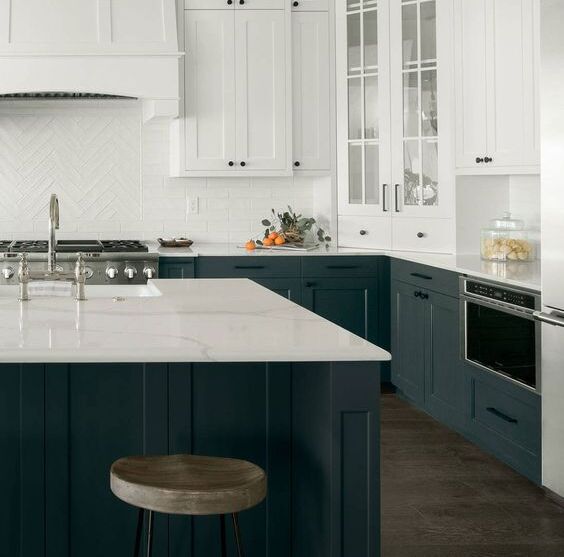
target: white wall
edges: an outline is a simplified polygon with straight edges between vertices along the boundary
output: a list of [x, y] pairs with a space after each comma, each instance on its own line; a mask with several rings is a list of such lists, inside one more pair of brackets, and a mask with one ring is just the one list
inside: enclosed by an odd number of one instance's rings
[[[95, 102], [91, 101], [1, 101], [0, 106], [0, 239], [47, 238], [47, 208], [50, 192], [58, 193], [61, 207], [61, 237], [155, 239], [160, 236], [187, 235], [197, 242], [242, 242], [263, 229], [259, 222], [269, 214], [271, 208], [285, 208], [288, 204], [308, 216], [314, 212], [314, 178], [250, 178], [202, 179], [168, 178], [168, 124], [163, 122], [141, 124], [140, 104], [134, 101]], [[330, 194], [331, 182], [317, 180], [315, 199], [323, 199], [325, 190]], [[188, 198], [199, 197], [199, 214], [187, 213]], [[322, 212], [327, 204], [315, 202]]]
[[505, 211], [510, 211], [513, 217], [525, 220], [526, 227], [532, 229], [532, 238], [538, 242], [540, 232], [540, 177], [536, 175], [508, 175], [504, 176], [458, 176], [456, 185], [457, 205], [456, 211], [457, 223], [457, 254], [478, 254], [480, 250], [480, 233], [482, 228], [488, 228], [491, 219], [501, 217]]

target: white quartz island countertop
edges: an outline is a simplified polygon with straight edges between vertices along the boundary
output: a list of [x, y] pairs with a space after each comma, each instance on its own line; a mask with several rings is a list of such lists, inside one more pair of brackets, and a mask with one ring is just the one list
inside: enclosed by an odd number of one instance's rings
[[197, 280], [153, 280], [142, 293], [134, 287], [122, 286], [117, 294], [113, 286], [86, 287], [88, 300], [80, 303], [69, 297], [38, 297], [26, 302], [18, 302], [15, 286], [1, 293], [0, 361], [5, 363], [94, 362], [288, 362], [321, 361], [385, 361], [391, 358], [386, 351], [291, 302], [246, 279], [203, 279]]

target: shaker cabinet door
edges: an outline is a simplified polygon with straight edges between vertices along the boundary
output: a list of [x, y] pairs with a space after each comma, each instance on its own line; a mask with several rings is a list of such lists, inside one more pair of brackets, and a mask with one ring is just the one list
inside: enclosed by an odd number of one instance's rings
[[331, 143], [330, 76], [329, 17], [327, 12], [294, 12], [292, 16], [293, 70], [293, 157], [294, 170], [331, 170]]
[[392, 311], [391, 315], [392, 333], [391, 345], [392, 357], [392, 368], [391, 373], [392, 383], [400, 389], [407, 397], [420, 406], [424, 406], [425, 398], [425, 374], [426, 342], [426, 304], [418, 293], [421, 292], [419, 288], [410, 284], [394, 281], [392, 285]]
[[236, 125], [238, 169], [253, 172], [257, 170], [284, 170], [289, 168], [288, 152], [286, 146], [286, 121], [288, 116], [286, 86], [286, 63], [285, 12], [276, 10], [235, 10], [236, 94]]
[[185, 94], [186, 158], [186, 169], [190, 171], [226, 171], [232, 167], [228, 164], [236, 159], [235, 136], [235, 60], [234, 11], [226, 10], [187, 10], [186, 15], [186, 49], [185, 64], [186, 86]]

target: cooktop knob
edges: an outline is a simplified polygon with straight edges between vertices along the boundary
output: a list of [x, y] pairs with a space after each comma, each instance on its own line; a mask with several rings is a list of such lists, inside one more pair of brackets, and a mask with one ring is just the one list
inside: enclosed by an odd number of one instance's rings
[[137, 270], [136, 268], [129, 265], [127, 265], [124, 271], [124, 274], [128, 280], [132, 280], [137, 274]]
[[143, 271], [143, 273], [146, 279], [153, 279], [155, 276], [156, 272], [155, 268], [150, 266], [146, 266]]
[[6, 279], [7, 280], [13, 277], [14, 275], [14, 269], [11, 267], [6, 267], [2, 269], [2, 274], [5, 280]]
[[117, 268], [113, 266], [109, 266], [106, 270], [106, 275], [109, 279], [113, 279], [112, 280], [116, 278], [118, 274], [118, 272]]

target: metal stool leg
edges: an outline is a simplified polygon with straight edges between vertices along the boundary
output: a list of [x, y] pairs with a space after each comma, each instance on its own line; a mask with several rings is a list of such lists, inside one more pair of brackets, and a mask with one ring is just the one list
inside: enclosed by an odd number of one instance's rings
[[153, 511], [149, 511], [148, 516], [148, 523], [147, 546], [147, 550], [146, 557], [151, 557], [152, 552], [153, 538], [153, 531], [154, 513]]
[[141, 542], [143, 526], [144, 516], [144, 509], [140, 508], [138, 514], [138, 518], [137, 525], [135, 542], [134, 551], [134, 557], [140, 557]]
[[220, 515], [220, 528], [221, 550], [221, 557], [227, 557], [226, 533], [226, 528], [225, 515], [221, 514], [223, 515]]
[[237, 513], [233, 513], [232, 515], [234, 531], [238, 557], [243, 557], [243, 551], [242, 547], [240, 530], [239, 528], [238, 515]]

